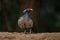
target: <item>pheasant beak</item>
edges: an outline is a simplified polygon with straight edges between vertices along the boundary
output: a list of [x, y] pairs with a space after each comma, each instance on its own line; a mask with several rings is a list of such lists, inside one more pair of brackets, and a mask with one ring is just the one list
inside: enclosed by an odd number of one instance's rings
[[33, 9], [29, 9], [32, 11], [33, 11]]

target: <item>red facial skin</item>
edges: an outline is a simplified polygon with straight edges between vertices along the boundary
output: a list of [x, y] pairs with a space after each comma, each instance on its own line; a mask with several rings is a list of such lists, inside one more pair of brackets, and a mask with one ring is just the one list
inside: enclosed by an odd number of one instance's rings
[[27, 8], [28, 12], [32, 11], [31, 10], [31, 8]]

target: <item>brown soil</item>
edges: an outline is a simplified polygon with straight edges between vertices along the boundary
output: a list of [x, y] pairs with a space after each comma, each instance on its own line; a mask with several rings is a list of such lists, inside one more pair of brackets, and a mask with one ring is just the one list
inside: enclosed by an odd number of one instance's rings
[[31, 34], [27, 34], [14, 32], [13, 33], [5, 32], [0, 32], [0, 40], [60, 40], [60, 33], [43, 33]]

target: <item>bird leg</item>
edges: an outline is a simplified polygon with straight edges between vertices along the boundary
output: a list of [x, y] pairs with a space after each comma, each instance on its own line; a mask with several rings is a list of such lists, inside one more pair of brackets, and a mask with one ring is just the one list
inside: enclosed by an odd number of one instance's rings
[[25, 35], [26, 33], [26, 28], [24, 31]]
[[30, 35], [32, 31], [31, 30], [30, 28]]

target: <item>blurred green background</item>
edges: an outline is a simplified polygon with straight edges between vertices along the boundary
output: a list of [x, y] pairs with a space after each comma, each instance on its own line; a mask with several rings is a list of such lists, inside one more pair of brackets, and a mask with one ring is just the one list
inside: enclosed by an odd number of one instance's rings
[[31, 15], [34, 22], [34, 25], [32, 29], [34, 32], [60, 32], [60, 4], [59, 0], [0, 0], [0, 31], [2, 32], [11, 31], [15, 32], [16, 31], [17, 33], [18, 29], [18, 23], [17, 25], [18, 17], [19, 17], [24, 14], [21, 12], [27, 7], [29, 6], [33, 8], [35, 10], [31, 13], [33, 14], [29, 14]]

